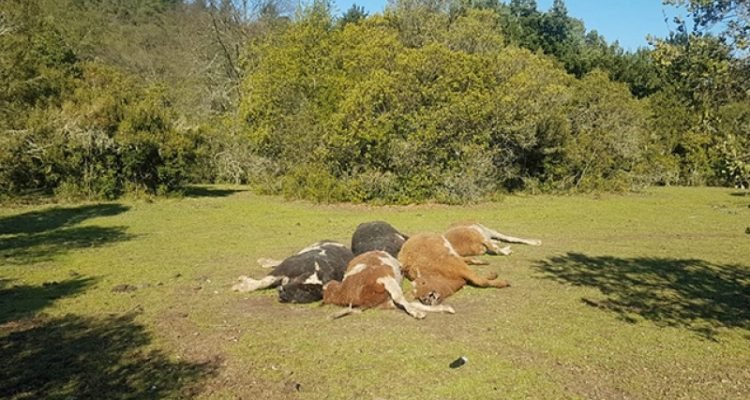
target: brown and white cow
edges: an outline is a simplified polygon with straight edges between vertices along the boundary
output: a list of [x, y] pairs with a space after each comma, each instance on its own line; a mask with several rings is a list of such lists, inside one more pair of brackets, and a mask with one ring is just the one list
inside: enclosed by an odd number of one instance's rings
[[399, 255], [399, 259], [405, 276], [413, 281], [415, 297], [424, 304], [435, 305], [462, 288], [466, 283], [479, 287], [485, 287], [504, 288], [510, 286], [509, 282], [497, 278], [497, 274], [492, 274], [487, 277], [482, 277], [472, 270], [461, 256], [454, 248], [445, 236], [433, 233], [422, 233], [411, 237], [404, 245]]
[[499, 242], [518, 243], [536, 246], [541, 245], [541, 241], [536, 239], [525, 239], [502, 234], [481, 224], [473, 222], [461, 222], [451, 225], [444, 235], [451, 244], [456, 252], [470, 264], [486, 264], [486, 262], [469, 257], [487, 254], [494, 255], [510, 255], [512, 251], [509, 246], [501, 247]]
[[406, 300], [401, 288], [402, 277], [401, 266], [398, 260], [385, 251], [369, 251], [358, 256], [351, 260], [342, 281], [332, 281], [323, 286], [323, 303], [344, 306], [348, 306], [350, 310], [354, 307], [365, 309], [378, 307], [401, 308], [414, 318], [421, 319], [425, 317], [427, 312], [444, 312], [453, 314], [455, 312], [452, 307], [443, 305], [425, 305], [418, 302], [410, 302]]

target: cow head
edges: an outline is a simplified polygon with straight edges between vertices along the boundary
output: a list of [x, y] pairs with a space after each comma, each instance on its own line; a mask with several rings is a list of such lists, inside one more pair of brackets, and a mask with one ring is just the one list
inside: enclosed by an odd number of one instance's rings
[[302, 280], [290, 280], [286, 284], [282, 283], [278, 288], [280, 301], [284, 303], [309, 303], [321, 300], [323, 297], [323, 286], [318, 283], [306, 283]]
[[453, 294], [464, 284], [464, 280], [451, 280], [440, 277], [432, 276], [422, 276], [413, 281], [414, 290], [413, 291], [415, 298], [425, 305], [435, 305], [439, 304], [447, 297]]

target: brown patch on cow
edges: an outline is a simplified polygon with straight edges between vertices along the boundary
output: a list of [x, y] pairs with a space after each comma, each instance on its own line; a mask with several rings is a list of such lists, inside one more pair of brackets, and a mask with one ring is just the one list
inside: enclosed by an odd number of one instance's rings
[[[371, 251], [358, 256], [351, 260], [347, 267], [347, 274], [342, 282], [334, 281], [328, 283], [324, 288], [323, 303], [344, 306], [353, 306], [365, 308], [372, 308], [380, 306], [390, 301], [390, 297], [384, 286], [376, 281], [382, 277], [395, 277], [393, 269], [382, 261], [383, 257], [390, 257], [387, 253], [380, 251]], [[365, 266], [358, 271], [355, 270], [361, 265]]]

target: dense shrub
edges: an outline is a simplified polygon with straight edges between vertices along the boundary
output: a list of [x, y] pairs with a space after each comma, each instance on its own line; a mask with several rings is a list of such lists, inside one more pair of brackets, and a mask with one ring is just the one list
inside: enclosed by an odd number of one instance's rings
[[110, 68], [95, 64], [80, 64], [81, 76], [75, 80], [73, 92], [57, 100], [61, 105], [35, 108], [24, 116], [24, 129], [6, 132], [0, 157], [0, 181], [10, 195], [33, 191], [91, 198], [114, 198], [129, 190], [151, 193], [164, 193], [177, 190], [183, 185], [195, 160], [197, 137], [175, 127], [176, 116], [172, 113], [168, 100], [158, 88], [143, 89], [130, 79]]
[[39, 192], [71, 197], [114, 198], [128, 192], [165, 193], [178, 191], [187, 182], [225, 182], [251, 184], [262, 192], [316, 200], [397, 203], [428, 201], [459, 203], [487, 198], [508, 190], [559, 191], [627, 190], [651, 184], [746, 185], [750, 173], [748, 107], [750, 64], [735, 43], [682, 25], [666, 39], [653, 40], [653, 46], [628, 53], [568, 15], [564, 1], [555, 0], [548, 12], [537, 10], [535, 1], [395, 0], [380, 14], [369, 16], [356, 6], [341, 19], [334, 18], [330, 2], [317, 0], [294, 11], [272, 0], [246, 9], [247, 2], [76, 0], [7, 0], [0, 3], [0, 197]]
[[[526, 185], [566, 190], [625, 189], [644, 180], [647, 114], [644, 104], [634, 99], [626, 85], [613, 83], [604, 72], [596, 72], [580, 81], [569, 75], [550, 58], [505, 44], [493, 12], [475, 10], [459, 16], [447, 30], [421, 31], [418, 41], [404, 39], [415, 11], [408, 15], [374, 17], [336, 29], [324, 15], [312, 13], [288, 28], [272, 45], [254, 49], [259, 61], [247, 75], [245, 97], [241, 107], [245, 130], [258, 156], [271, 160], [280, 168], [274, 172], [282, 177], [280, 191], [289, 196], [325, 200], [406, 202], [432, 200], [455, 203], [480, 199], [500, 190], [522, 188]], [[481, 42], [473, 41], [480, 32]]]

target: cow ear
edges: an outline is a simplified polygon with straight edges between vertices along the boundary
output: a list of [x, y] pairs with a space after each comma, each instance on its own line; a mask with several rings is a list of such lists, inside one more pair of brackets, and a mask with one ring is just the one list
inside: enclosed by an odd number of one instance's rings
[[289, 283], [290, 279], [289, 277], [283, 277], [281, 281], [281, 285], [284, 286], [282, 285], [287, 285]]

